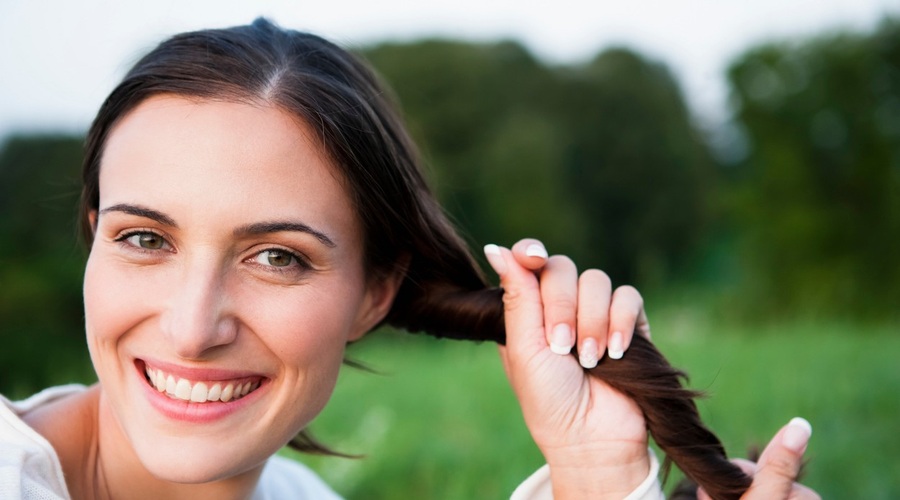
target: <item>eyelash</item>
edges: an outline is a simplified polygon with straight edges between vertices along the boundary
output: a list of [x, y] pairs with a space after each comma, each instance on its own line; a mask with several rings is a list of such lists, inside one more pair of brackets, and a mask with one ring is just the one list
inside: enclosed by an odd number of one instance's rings
[[[127, 246], [131, 250], [139, 252], [143, 254], [149, 254], [164, 250], [167, 251], [171, 251], [171, 245], [163, 235], [155, 231], [144, 229], [135, 230], [124, 233], [114, 239], [114, 241]], [[140, 235], [150, 235], [159, 238], [163, 241], [163, 245], [170, 248], [150, 249], [144, 248], [138, 245], [128, 242], [128, 239]]]
[[[283, 275], [296, 273], [312, 269], [312, 267], [304, 256], [294, 251], [279, 247], [271, 247], [260, 250], [243, 261], [270, 272], [275, 272]], [[127, 246], [130, 250], [139, 252], [143, 254], [151, 254], [165, 249], [148, 249], [132, 243], [128, 242], [131, 237], [142, 235], [152, 235], [161, 239], [164, 245], [170, 247], [165, 251], [171, 251], [171, 245], [163, 235], [155, 231], [146, 229], [141, 229], [127, 232], [116, 237], [114, 241]], [[267, 265], [257, 262], [257, 259], [267, 252], [278, 252], [290, 257], [296, 265], [290, 265], [281, 267], [272, 265]]]
[[[270, 272], [275, 272], [281, 274], [294, 274], [313, 269], [307, 259], [299, 253], [279, 247], [270, 247], [259, 251], [244, 261], [251, 264], [265, 269]], [[274, 252], [281, 253], [291, 258], [294, 264], [282, 267], [262, 264], [256, 261], [267, 252]]]

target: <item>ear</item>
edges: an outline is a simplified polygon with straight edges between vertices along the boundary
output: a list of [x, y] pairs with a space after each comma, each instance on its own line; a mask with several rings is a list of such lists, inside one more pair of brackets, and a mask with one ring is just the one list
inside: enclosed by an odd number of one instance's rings
[[96, 235], [98, 216], [98, 210], [94, 209], [89, 211], [87, 216], [91, 228], [92, 234]]
[[360, 339], [382, 321], [391, 309], [395, 297], [405, 277], [409, 262], [409, 257], [403, 257], [388, 275], [371, 278], [367, 284], [367, 291], [360, 312], [355, 329], [348, 338], [349, 343]]

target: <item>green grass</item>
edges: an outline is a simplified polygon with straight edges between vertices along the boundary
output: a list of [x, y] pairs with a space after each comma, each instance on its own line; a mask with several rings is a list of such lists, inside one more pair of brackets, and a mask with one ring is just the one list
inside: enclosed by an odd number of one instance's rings
[[[775, 431], [795, 415], [805, 416], [815, 429], [807, 456], [810, 460], [804, 481], [827, 498], [900, 498], [900, 329], [897, 325], [865, 326], [854, 323], [809, 319], [757, 329], [717, 324], [687, 308], [654, 308], [652, 316], [654, 339], [674, 364], [690, 372], [692, 386], [709, 394], [699, 405], [707, 423], [720, 435], [731, 455], [743, 456], [750, 445], [764, 445]], [[344, 368], [334, 399], [311, 427], [322, 440], [340, 451], [367, 455], [362, 459], [301, 456], [337, 490], [350, 499], [409, 498], [506, 498], [516, 485], [543, 463], [524, 426], [518, 407], [505, 379], [493, 345], [435, 340], [420, 336], [379, 332], [350, 349], [350, 354], [384, 373], [380, 375]], [[86, 360], [75, 363], [56, 363], [48, 383], [91, 382]], [[7, 396], [22, 397], [29, 393], [14, 390], [16, 380], [4, 380]], [[22, 381], [20, 390], [32, 387]]]
[[[796, 414], [811, 420], [815, 430], [807, 455], [810, 461], [804, 482], [828, 498], [893, 498], [900, 494], [900, 361], [900, 331], [890, 326], [864, 328], [849, 324], [808, 321], [756, 330], [718, 327], [673, 310], [654, 314], [654, 339], [675, 364], [690, 372], [692, 386], [706, 391], [710, 397], [699, 403], [708, 424], [720, 435], [731, 455], [743, 456], [749, 445], [764, 445], [777, 429]], [[311, 427], [321, 439], [341, 451], [367, 455], [359, 460], [325, 457], [301, 457], [347, 498], [504, 498], [543, 461], [532, 444], [492, 346], [433, 340], [416, 336], [379, 333], [351, 349], [351, 355], [387, 373], [380, 376], [345, 368], [331, 404]]]

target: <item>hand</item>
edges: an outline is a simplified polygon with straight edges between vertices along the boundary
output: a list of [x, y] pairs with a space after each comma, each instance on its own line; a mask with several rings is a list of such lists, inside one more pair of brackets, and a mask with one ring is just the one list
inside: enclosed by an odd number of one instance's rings
[[[600, 270], [587, 270], [579, 276], [574, 263], [565, 256], [549, 256], [540, 241], [527, 239], [517, 243], [511, 250], [493, 245], [484, 248], [488, 260], [499, 276], [503, 287], [507, 344], [499, 349], [504, 368], [521, 405], [526, 424], [550, 467], [555, 498], [574, 497], [622, 497], [640, 484], [649, 472], [646, 426], [641, 412], [633, 402], [584, 370], [595, 366], [606, 351], [614, 363], [629, 346], [633, 330], [650, 337], [641, 295], [633, 287], [620, 287], [613, 292], [608, 277]], [[569, 353], [577, 344], [579, 359]]]
[[[775, 435], [761, 455], [758, 463], [740, 459], [732, 460], [754, 479], [750, 488], [741, 498], [748, 500], [799, 500], [803, 499], [810, 500], [821, 499], [816, 492], [795, 482], [801, 466], [803, 456], [812, 430], [810, 425], [805, 419], [795, 418]], [[698, 492], [698, 500], [712, 500], [701, 488]]]

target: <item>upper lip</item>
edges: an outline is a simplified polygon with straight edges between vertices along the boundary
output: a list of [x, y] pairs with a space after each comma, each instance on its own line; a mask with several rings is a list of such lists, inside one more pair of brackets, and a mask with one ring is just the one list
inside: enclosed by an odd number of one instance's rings
[[149, 359], [136, 359], [139, 369], [143, 372], [148, 367], [161, 370], [167, 374], [194, 381], [229, 381], [248, 378], [266, 378], [262, 373], [245, 370], [238, 370], [222, 368], [211, 368], [187, 367], [175, 364], [147, 358]]

